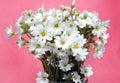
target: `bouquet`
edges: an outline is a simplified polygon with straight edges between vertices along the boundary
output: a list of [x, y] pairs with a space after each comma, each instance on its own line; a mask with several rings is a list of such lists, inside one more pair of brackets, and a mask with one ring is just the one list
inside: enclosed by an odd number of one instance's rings
[[23, 15], [19, 18], [18, 19], [16, 23], [16, 32], [12, 31], [12, 26], [6, 28], [6, 36], [9, 40], [13, 35], [18, 35], [17, 45], [21, 48], [22, 46], [26, 46], [31, 53], [38, 59], [43, 62], [44, 72], [39, 72], [38, 74], [38, 78], [36, 78], [36, 83], [52, 83], [56, 82], [60, 83], [64, 82], [71, 83], [86, 83], [87, 81], [87, 77], [91, 76], [93, 74], [92, 67], [89, 65], [84, 65], [84, 62], [90, 57], [88, 57], [90, 53], [90, 49], [94, 49], [94, 55], [93, 53], [94, 58], [100, 58], [102, 57], [105, 50], [104, 46], [107, 42], [109, 35], [107, 32], [107, 30], [109, 26], [109, 20], [105, 21], [101, 21], [98, 16], [99, 15], [95, 12], [91, 12], [85, 11], [82, 12], [76, 11], [75, 6], [75, 0], [74, 0], [71, 6], [69, 7], [64, 6], [62, 5], [59, 10], [54, 8], [47, 11], [45, 10], [44, 6], [43, 6], [37, 10], [39, 11], [26, 10]]

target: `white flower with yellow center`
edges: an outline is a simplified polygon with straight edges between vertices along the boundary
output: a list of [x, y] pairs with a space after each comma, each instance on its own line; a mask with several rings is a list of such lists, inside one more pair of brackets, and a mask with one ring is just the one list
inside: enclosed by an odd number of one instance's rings
[[57, 10], [54, 8], [49, 10], [47, 19], [50, 21], [55, 21], [59, 19], [60, 14], [60, 10]]
[[37, 75], [39, 76], [36, 78], [36, 83], [49, 83], [49, 78], [48, 80], [49, 75], [45, 72], [43, 73], [39, 72]]
[[71, 43], [71, 42], [67, 37], [63, 35], [64, 36], [58, 37], [60, 36], [55, 37], [55, 41], [54, 39], [56, 47], [58, 48], [62, 48], [63, 50], [68, 49]]
[[52, 36], [50, 31], [51, 30], [45, 27], [44, 28], [42, 24], [39, 25], [35, 26], [31, 26], [29, 30], [32, 32], [30, 33], [34, 35], [33, 36], [41, 38], [41, 39], [46, 41], [47, 40], [52, 40]]
[[13, 37], [14, 33], [12, 29], [12, 26], [9, 27], [8, 26], [5, 30], [6, 34], [6, 38], [9, 39], [11, 38], [12, 35]]
[[63, 33], [63, 35], [67, 36], [68, 38], [73, 39], [77, 36], [79, 35], [79, 31], [74, 29], [67, 29], [69, 30], [65, 30]]
[[64, 29], [67, 30], [77, 30], [76, 24], [73, 24], [75, 23], [71, 21], [67, 21], [63, 23]]
[[80, 67], [80, 73], [85, 75], [87, 77], [91, 76], [92, 75], [93, 75], [92, 67], [89, 65], [88, 66], [84, 66]]
[[34, 36], [38, 36], [39, 34], [40, 29], [43, 28], [44, 28], [42, 24], [39, 24], [35, 26], [31, 26], [29, 29], [30, 33]]
[[95, 36], [96, 34], [98, 38], [99, 37], [103, 35], [102, 34], [106, 33], [107, 29], [108, 26], [109, 28], [109, 21], [101, 22], [102, 21], [97, 21], [92, 32]]
[[81, 50], [80, 48], [78, 52], [73, 52], [73, 56], [75, 56], [75, 59], [78, 61], [82, 61], [86, 60], [88, 53], [87, 49], [83, 48], [81, 48]]
[[68, 63], [69, 59], [65, 57], [66, 58], [64, 58], [59, 61], [59, 65], [58, 65], [62, 71], [68, 71], [72, 69], [70, 68], [74, 65], [70, 63]]
[[82, 48], [85, 43], [86, 43], [86, 39], [83, 38], [83, 35], [77, 35], [79, 36], [75, 37], [71, 43], [71, 48], [73, 52], [78, 53], [81, 48], [81, 46]]
[[62, 28], [62, 24], [60, 22], [56, 21], [54, 22], [49, 22], [47, 27], [50, 31], [53, 36], [60, 34], [61, 34], [61, 31], [63, 31]]
[[46, 44], [45, 48], [52, 53], [57, 54], [59, 52], [55, 44], [55, 43], [46, 42]]
[[45, 45], [45, 41], [40, 40], [42, 39], [37, 39], [33, 38], [31, 39], [30, 39], [28, 47], [30, 52], [36, 51], [34, 52], [37, 54], [44, 54], [46, 50], [44, 47]]
[[82, 83], [80, 77], [80, 76], [77, 72], [73, 72], [72, 74], [72, 78], [73, 82], [78, 83]]
[[40, 30], [39, 28], [39, 37], [44, 40], [52, 40], [52, 37], [50, 31], [49, 33], [49, 29], [45, 28], [41, 28]]

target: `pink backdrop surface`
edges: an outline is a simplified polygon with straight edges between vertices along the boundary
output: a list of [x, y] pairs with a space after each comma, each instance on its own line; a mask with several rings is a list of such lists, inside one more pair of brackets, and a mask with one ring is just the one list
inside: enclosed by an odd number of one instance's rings
[[[42, 5], [42, 1], [40, 0], [0, 0], [0, 83], [35, 83], [35, 78], [37, 77], [36, 73], [43, 70], [41, 62], [36, 59], [34, 59], [33, 55], [29, 54], [26, 48], [18, 49], [18, 48], [15, 43], [16, 37], [15, 37], [8, 41], [7, 39], [6, 41], [4, 30], [6, 26], [13, 25], [15, 24], [17, 18], [21, 15], [22, 15], [22, 12], [27, 9], [37, 10]], [[93, 76], [89, 78], [89, 83], [120, 83], [120, 29], [119, 25], [120, 19], [119, 21], [120, 15], [120, 0], [77, 0], [76, 6], [77, 10], [84, 10], [95, 11], [99, 13], [101, 19], [103, 20], [110, 19], [111, 21], [110, 26], [112, 27], [109, 29], [110, 37], [106, 46], [106, 51], [103, 58], [99, 60], [97, 59], [93, 59], [91, 56], [89, 60], [86, 62], [89, 63], [93, 66], [94, 74]], [[73, 0], [44, 0], [45, 7], [47, 10], [54, 7], [58, 9], [61, 4], [64, 5], [70, 5], [72, 1]]]

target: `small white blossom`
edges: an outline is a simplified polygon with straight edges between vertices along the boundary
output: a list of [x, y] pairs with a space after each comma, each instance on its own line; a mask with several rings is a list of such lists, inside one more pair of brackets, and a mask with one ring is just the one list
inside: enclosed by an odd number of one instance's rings
[[13, 37], [14, 33], [12, 29], [12, 26], [9, 27], [8, 26], [5, 30], [6, 34], [6, 38], [9, 39], [11, 38], [12, 35]]
[[47, 19], [50, 21], [55, 21], [59, 19], [60, 14], [60, 10], [57, 10], [54, 8], [49, 10]]
[[37, 54], [44, 54], [46, 50], [44, 47], [45, 43], [45, 42], [40, 39], [38, 39], [32, 38], [29, 42], [29, 43], [28, 47], [30, 52], [36, 51], [34, 52]]
[[81, 48], [79, 51], [79, 52], [73, 54], [74, 57], [75, 55], [75, 59], [78, 61], [82, 61], [86, 60], [88, 53], [87, 49]]
[[94, 49], [95, 49], [94, 56], [94, 58], [99, 58], [100, 59], [102, 57], [105, 50], [104, 45], [105, 44], [99, 41], [96, 41], [97, 45]]
[[42, 73], [40, 72], [39, 71], [38, 76], [36, 79], [36, 83], [49, 83], [48, 75], [49, 76], [46, 72]]
[[101, 37], [102, 39], [102, 43], [105, 44], [107, 43], [107, 39], [109, 38], [109, 33], [104, 33]]
[[72, 74], [72, 78], [73, 82], [78, 83], [82, 83], [80, 78], [80, 74], [79, 76], [77, 72], [73, 72]]
[[76, 53], [76, 52], [80, 52], [78, 51], [82, 48], [80, 47], [84, 47], [82, 46], [86, 43], [86, 39], [83, 38], [83, 35], [78, 35], [78, 36], [74, 38], [74, 39], [71, 43], [71, 47], [72, 51]]
[[[55, 36], [61, 34], [61, 31], [63, 31], [62, 28], [62, 23], [57, 21], [53, 21], [55, 22], [49, 22], [47, 27], [51, 32], [52, 35]], [[51, 29], [49, 29], [49, 28], [50, 28]]]
[[83, 74], [88, 77], [92, 75], [93, 75], [92, 67], [89, 65], [88, 66], [84, 66], [80, 67], [81, 72], [79, 73]]
[[63, 50], [68, 49], [71, 43], [71, 42], [67, 37], [63, 36], [59, 37], [60, 36], [56, 37], [55, 36], [55, 41], [54, 39], [56, 47], [58, 48], [62, 48]]
[[67, 58], [65, 58], [59, 61], [59, 65], [58, 65], [62, 71], [68, 71], [72, 69], [70, 68], [74, 65], [68, 63], [69, 59]]

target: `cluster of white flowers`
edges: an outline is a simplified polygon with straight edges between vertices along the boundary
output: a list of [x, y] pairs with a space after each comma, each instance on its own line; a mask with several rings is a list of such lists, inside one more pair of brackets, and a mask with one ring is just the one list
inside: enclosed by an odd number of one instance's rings
[[[52, 71], [57, 68], [60, 72], [61, 71], [66, 74], [66, 72], [71, 74], [71, 80], [76, 83], [82, 83], [81, 79], [84, 77], [87, 77], [93, 74], [93, 73], [92, 69], [90, 65], [86, 66], [83, 65], [83, 62], [88, 58], [89, 50], [90, 45], [93, 44], [95, 52], [94, 55], [95, 58], [100, 58], [102, 57], [105, 50], [104, 46], [107, 42], [107, 37], [108, 39], [109, 35], [107, 32], [107, 28], [109, 25], [109, 21], [102, 21], [98, 18], [98, 14], [95, 12], [91, 12], [85, 11], [81, 12], [77, 12], [74, 7], [75, 3], [75, 0], [74, 0], [71, 7], [61, 6], [61, 8], [59, 9], [49, 9], [49, 11], [45, 11], [44, 7], [40, 8], [37, 12], [33, 12], [32, 10], [28, 10], [24, 12], [24, 15], [19, 18], [16, 23], [16, 25], [17, 29], [16, 34], [18, 34], [18, 41], [17, 43], [20, 48], [24, 45], [28, 44], [27, 46], [30, 52], [36, 55], [35, 56], [35, 57], [40, 59], [43, 63], [45, 70], [48, 73], [38, 73], [38, 77], [36, 81], [38, 83], [48, 83], [51, 78], [52, 75], [47, 76], [49, 75], [47, 74], [51, 74], [46, 68], [54, 68], [50, 71], [56, 72]], [[7, 37], [8, 38], [15, 34], [14, 33], [12, 29], [12, 25], [11, 27], [6, 29]], [[77, 69], [74, 68], [78, 65]], [[83, 75], [82, 77], [80, 76]]]

